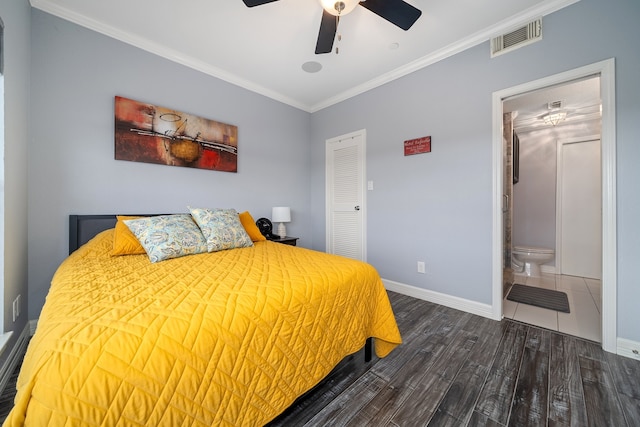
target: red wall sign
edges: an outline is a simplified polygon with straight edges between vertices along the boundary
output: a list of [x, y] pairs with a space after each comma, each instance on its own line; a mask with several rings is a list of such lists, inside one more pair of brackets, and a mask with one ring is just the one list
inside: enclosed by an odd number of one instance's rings
[[420, 138], [404, 141], [404, 156], [431, 152], [431, 137], [429, 136]]

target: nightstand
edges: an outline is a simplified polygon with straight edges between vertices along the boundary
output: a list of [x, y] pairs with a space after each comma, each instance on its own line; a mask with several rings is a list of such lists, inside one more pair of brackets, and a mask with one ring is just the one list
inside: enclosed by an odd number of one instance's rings
[[267, 240], [271, 241], [288, 245], [295, 246], [298, 239], [297, 237], [286, 236], [284, 237], [275, 236], [273, 237], [267, 237]]

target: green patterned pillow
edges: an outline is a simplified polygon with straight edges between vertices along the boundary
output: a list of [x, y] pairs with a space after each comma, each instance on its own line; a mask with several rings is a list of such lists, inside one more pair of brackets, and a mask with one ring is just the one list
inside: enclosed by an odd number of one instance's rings
[[233, 209], [211, 209], [189, 208], [192, 216], [197, 224], [200, 228], [207, 242], [207, 248], [209, 252], [214, 252], [229, 249], [253, 246], [252, 240], [241, 223], [237, 212]]
[[207, 252], [206, 240], [190, 215], [186, 214], [164, 215], [123, 221], [140, 242], [152, 263], [188, 255]]

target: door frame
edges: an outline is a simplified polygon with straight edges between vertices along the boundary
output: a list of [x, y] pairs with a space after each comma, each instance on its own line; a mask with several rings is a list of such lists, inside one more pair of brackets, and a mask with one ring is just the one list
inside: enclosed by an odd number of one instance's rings
[[[569, 144], [587, 142], [596, 140], [601, 142], [601, 135], [589, 135], [591, 136], [558, 139], [556, 142], [556, 151], [557, 155], [556, 162], [556, 233], [555, 266], [556, 274], [561, 274], [562, 270], [562, 224], [563, 212], [562, 195], [561, 191], [563, 183], [562, 181], [563, 163], [563, 154], [562, 145]], [[600, 198], [602, 201], [602, 188], [600, 191]], [[602, 158], [600, 163], [602, 164]]]
[[599, 75], [602, 107], [601, 151], [602, 181], [602, 347], [605, 351], [617, 353], [617, 267], [616, 169], [615, 59], [606, 60], [498, 91], [492, 94], [493, 137], [493, 173], [492, 184], [493, 188], [492, 261], [492, 315], [495, 320], [502, 319], [503, 279], [502, 259], [503, 243], [502, 218], [503, 167], [502, 134], [503, 100], [513, 96], [587, 77]]
[[331, 235], [332, 231], [331, 222], [331, 201], [332, 199], [330, 177], [330, 152], [332, 144], [348, 139], [352, 139], [358, 136], [362, 137], [360, 156], [358, 160], [360, 162], [362, 175], [361, 178], [362, 186], [361, 190], [362, 198], [360, 208], [362, 212], [361, 229], [362, 260], [367, 262], [367, 224], [366, 220], [367, 206], [366, 198], [367, 194], [366, 187], [366, 129], [362, 129], [352, 132], [325, 140], [325, 228], [326, 232], [325, 241], [325, 247], [328, 251], [331, 246]]

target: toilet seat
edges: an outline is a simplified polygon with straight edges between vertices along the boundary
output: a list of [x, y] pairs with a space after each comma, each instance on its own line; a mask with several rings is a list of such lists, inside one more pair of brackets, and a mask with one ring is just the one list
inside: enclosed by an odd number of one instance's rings
[[511, 252], [520, 253], [545, 254], [551, 254], [555, 251], [554, 250], [549, 248], [531, 247], [519, 246], [514, 246], [513, 251]]

